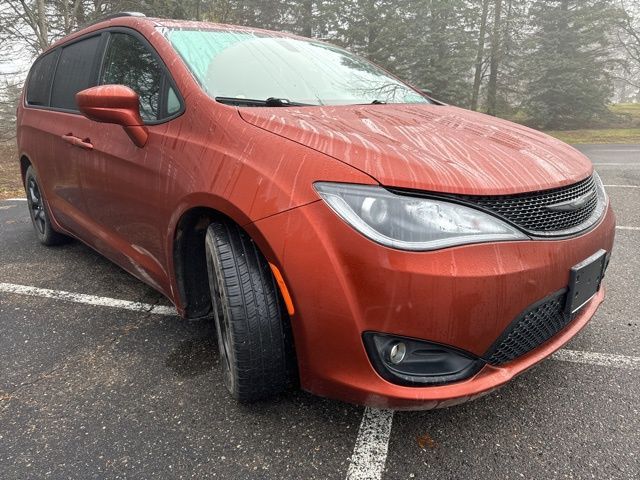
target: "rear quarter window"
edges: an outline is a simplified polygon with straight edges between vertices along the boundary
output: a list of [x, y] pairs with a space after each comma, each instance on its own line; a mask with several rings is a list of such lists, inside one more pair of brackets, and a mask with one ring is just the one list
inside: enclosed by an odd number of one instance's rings
[[49, 102], [49, 97], [55, 68], [60, 52], [58, 49], [37, 59], [30, 71], [28, 79], [26, 94], [27, 104], [37, 106], [48, 106]]
[[100, 38], [100, 34], [74, 43], [62, 48], [54, 79], [51, 100], [51, 107], [78, 111], [75, 99], [75, 93], [95, 85], [95, 80], [98, 63], [97, 54]]

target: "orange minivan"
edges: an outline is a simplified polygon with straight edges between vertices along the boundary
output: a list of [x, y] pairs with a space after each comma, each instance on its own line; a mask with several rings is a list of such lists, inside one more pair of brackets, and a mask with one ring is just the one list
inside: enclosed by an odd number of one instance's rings
[[215, 321], [225, 387], [241, 402], [272, 396], [295, 384], [315, 394], [378, 407], [425, 409], [455, 404], [489, 392], [553, 353], [584, 327], [604, 299], [602, 281], [613, 244], [615, 220], [603, 185], [589, 160], [570, 146], [526, 127], [440, 103], [360, 57], [326, 43], [285, 34], [232, 26], [148, 18], [132, 13], [116, 15], [63, 38], [41, 55], [32, 66], [18, 111], [17, 132], [20, 162], [35, 231], [42, 244], [53, 245], [72, 237], [79, 239], [171, 299], [182, 317]]

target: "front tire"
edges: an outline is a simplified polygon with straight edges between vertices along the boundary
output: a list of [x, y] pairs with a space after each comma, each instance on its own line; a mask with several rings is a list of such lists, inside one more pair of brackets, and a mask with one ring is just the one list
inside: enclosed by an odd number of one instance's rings
[[216, 221], [208, 227], [205, 240], [206, 256], [210, 289], [218, 338], [220, 358], [225, 385], [233, 397], [242, 402], [249, 402], [279, 394], [291, 385], [295, 369], [295, 358], [288, 317], [268, 263], [249, 236], [237, 225], [228, 221]]
[[46, 246], [52, 246], [61, 244], [68, 241], [69, 237], [55, 231], [52, 226], [48, 206], [37, 178], [35, 170], [32, 166], [28, 166], [25, 176], [25, 189], [27, 197], [27, 202], [33, 226], [39, 241]]

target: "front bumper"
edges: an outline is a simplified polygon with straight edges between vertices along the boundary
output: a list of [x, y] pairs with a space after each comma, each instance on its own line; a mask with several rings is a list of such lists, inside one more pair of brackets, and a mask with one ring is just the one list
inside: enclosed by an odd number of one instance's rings
[[296, 310], [292, 322], [302, 387], [315, 394], [381, 408], [427, 409], [457, 404], [488, 393], [551, 354], [575, 335], [591, 318], [604, 297], [604, 288], [580, 311], [568, 326], [536, 349], [500, 367], [487, 365], [470, 378], [446, 385], [411, 387], [394, 384], [379, 376], [371, 364], [362, 340], [363, 332], [374, 331], [427, 340], [483, 356], [515, 318], [529, 306], [567, 286], [570, 268], [600, 249], [612, 250], [615, 221], [610, 207], [597, 226], [585, 234], [570, 239], [489, 243], [463, 246], [428, 252], [407, 252], [390, 249], [371, 242], [343, 222], [321, 201], [261, 220], [248, 227], [249, 233], [257, 240], [268, 259], [282, 271]]

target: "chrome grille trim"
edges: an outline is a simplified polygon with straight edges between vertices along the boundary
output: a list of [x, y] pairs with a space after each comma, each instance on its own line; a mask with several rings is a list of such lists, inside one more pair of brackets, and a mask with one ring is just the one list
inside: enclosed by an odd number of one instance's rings
[[[572, 235], [590, 228], [601, 218], [606, 206], [606, 199], [600, 179], [594, 174], [577, 183], [568, 186], [547, 190], [512, 195], [492, 196], [457, 195], [455, 198], [476, 206], [510, 222], [532, 236], [551, 237]], [[546, 208], [570, 203], [575, 200], [584, 204], [574, 210], [553, 210]]]

